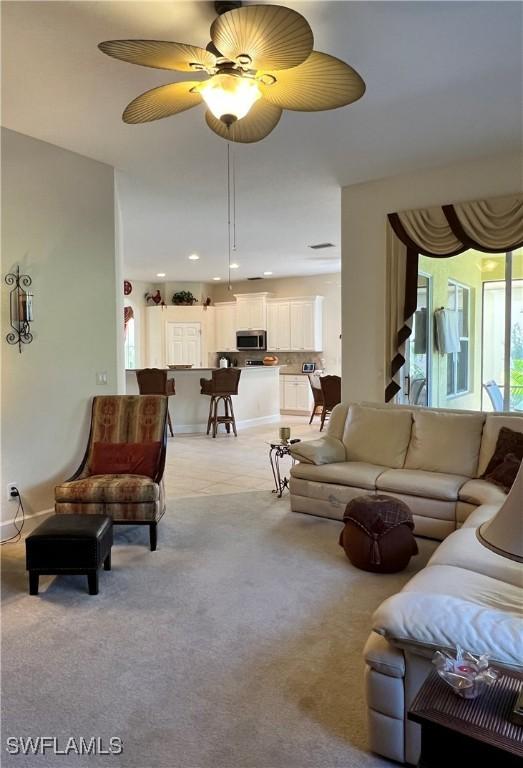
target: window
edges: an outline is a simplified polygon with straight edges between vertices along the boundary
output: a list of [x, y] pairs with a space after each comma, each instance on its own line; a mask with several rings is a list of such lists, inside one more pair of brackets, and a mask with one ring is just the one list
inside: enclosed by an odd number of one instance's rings
[[125, 335], [125, 365], [126, 369], [136, 368], [136, 359], [135, 336], [135, 322], [134, 317], [131, 317], [127, 323]]
[[448, 288], [447, 310], [456, 314], [455, 321], [457, 325], [460, 344], [460, 351], [447, 354], [447, 396], [451, 397], [469, 392], [470, 370], [470, 341], [469, 337], [470, 329], [470, 288], [449, 279]]

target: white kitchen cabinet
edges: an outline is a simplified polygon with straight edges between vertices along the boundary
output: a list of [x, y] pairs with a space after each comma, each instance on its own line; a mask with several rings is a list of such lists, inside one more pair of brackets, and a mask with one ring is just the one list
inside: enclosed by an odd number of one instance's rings
[[299, 299], [290, 299], [290, 350], [295, 351], [322, 351], [323, 346], [322, 333], [322, 311], [323, 297], [316, 296]]
[[237, 309], [236, 302], [215, 303], [216, 350], [219, 352], [232, 352], [237, 351], [236, 342], [236, 321]]
[[273, 300], [267, 303], [267, 349], [271, 351], [291, 350], [291, 331], [290, 304], [288, 300], [281, 301]]
[[280, 389], [280, 407], [282, 412], [296, 413], [301, 414], [311, 414], [313, 405], [313, 398], [308, 377], [305, 375], [284, 375], [281, 376]]
[[265, 293], [258, 293], [254, 294], [235, 294], [237, 311], [236, 318], [236, 330], [267, 330], [267, 298], [269, 294]]

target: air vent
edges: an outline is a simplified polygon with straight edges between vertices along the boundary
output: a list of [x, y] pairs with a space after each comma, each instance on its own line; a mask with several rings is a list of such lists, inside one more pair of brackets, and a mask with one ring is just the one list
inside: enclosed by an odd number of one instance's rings
[[256, 276], [258, 277], [250, 277], [246, 279], [253, 281], [256, 280], [261, 280], [264, 278], [260, 276]]
[[333, 243], [327, 242], [322, 243], [314, 244], [307, 246], [312, 249], [317, 250], [335, 247]]

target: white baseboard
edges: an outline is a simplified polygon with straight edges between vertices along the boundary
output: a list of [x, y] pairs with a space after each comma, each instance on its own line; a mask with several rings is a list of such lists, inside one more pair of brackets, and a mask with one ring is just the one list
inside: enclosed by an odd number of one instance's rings
[[[236, 423], [238, 429], [273, 423], [280, 421], [280, 412], [276, 414], [244, 420], [237, 420]], [[207, 429], [207, 422], [203, 423], [193, 424], [174, 424], [175, 437], [178, 434], [205, 434]]]
[[[22, 535], [24, 536], [36, 527], [41, 522], [40, 518], [54, 513], [54, 508], [49, 508], [29, 515], [25, 515]], [[16, 534], [16, 530], [14, 527], [14, 517], [12, 519], [0, 522], [0, 538], [3, 542]], [[21, 514], [17, 519], [17, 524], [19, 525], [21, 521]]]

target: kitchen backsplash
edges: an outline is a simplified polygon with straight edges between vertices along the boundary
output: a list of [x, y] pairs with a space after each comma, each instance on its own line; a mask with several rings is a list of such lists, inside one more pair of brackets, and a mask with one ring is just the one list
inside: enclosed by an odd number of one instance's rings
[[[290, 373], [302, 373], [302, 364], [305, 362], [315, 362], [317, 369], [323, 369], [324, 365], [321, 353], [307, 352], [282, 352], [278, 354], [270, 352], [253, 352], [244, 351], [240, 352], [234, 352], [216, 355], [217, 365], [219, 357], [224, 356], [228, 358], [234, 365], [237, 361], [238, 366], [244, 366], [247, 359], [262, 360], [267, 355], [271, 355], [276, 354], [279, 361], [278, 365], [285, 366], [281, 372]], [[332, 370], [331, 373], [336, 373]]]

